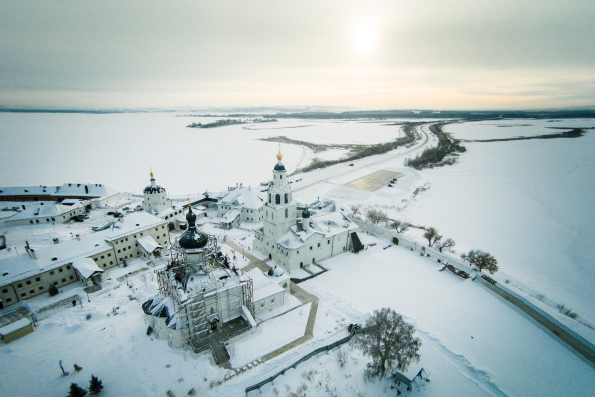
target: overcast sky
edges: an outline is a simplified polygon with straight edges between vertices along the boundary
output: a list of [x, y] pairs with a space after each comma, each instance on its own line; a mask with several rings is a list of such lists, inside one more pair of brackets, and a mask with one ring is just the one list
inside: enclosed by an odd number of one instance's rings
[[575, 0], [454, 0], [327, 1], [323, 0], [95, 1], [4, 1], [0, 2], [0, 106], [103, 108], [310, 105], [350, 106], [362, 109], [497, 109], [540, 108], [595, 105], [595, 1]]

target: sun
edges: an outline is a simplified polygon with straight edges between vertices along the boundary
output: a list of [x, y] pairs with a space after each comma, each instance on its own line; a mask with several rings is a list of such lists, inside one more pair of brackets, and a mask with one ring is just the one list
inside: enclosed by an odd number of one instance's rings
[[375, 27], [369, 23], [365, 23], [367, 24], [362, 24], [356, 28], [354, 37], [354, 41], [355, 47], [360, 54], [365, 55], [370, 54], [376, 45], [377, 37], [377, 32]]

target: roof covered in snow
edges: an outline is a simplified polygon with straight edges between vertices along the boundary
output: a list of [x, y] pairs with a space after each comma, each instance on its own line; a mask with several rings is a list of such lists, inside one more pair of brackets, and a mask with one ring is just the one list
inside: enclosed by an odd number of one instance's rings
[[54, 202], [43, 201], [41, 202], [29, 203], [25, 204], [25, 209], [9, 218], [4, 219], [9, 221], [41, 218], [56, 217], [68, 212], [82, 207], [81, 203], [77, 201], [77, 202], [71, 205], [67, 205], [57, 204]]
[[226, 223], [230, 223], [234, 221], [239, 217], [241, 212], [240, 211], [239, 209], [233, 209], [229, 211], [221, 218], [221, 222]]
[[164, 248], [158, 244], [153, 238], [153, 237], [149, 235], [138, 238], [137, 237], [137, 242], [141, 245], [144, 250], [149, 253], [153, 253], [156, 249], [160, 248]]
[[88, 258], [78, 258], [73, 261], [73, 267], [78, 270], [82, 277], [87, 279], [95, 273], [98, 272], [103, 272], [92, 259]]
[[31, 324], [30, 320], [26, 318], [21, 318], [21, 319], [17, 321], [0, 328], [0, 335], [4, 336], [16, 331], [17, 331]]
[[38, 196], [47, 195], [51, 195], [57, 191], [58, 187], [56, 186], [20, 186], [16, 187], [0, 187], [0, 197], [5, 196], [33, 196], [40, 195]]
[[264, 275], [260, 269], [254, 268], [244, 273], [244, 276], [251, 278], [253, 282], [253, 301], [256, 302], [276, 294], [284, 291], [285, 290], [275, 282], [268, 277]]
[[116, 227], [97, 232], [80, 238], [80, 241], [75, 239], [48, 246], [34, 249], [37, 260], [27, 253], [8, 257], [0, 260], [0, 286], [6, 285], [19, 280], [72, 263], [77, 258], [86, 258], [113, 248], [108, 242], [125, 236], [167, 223], [159, 218], [142, 212], [128, 215], [116, 223]]
[[259, 196], [257, 191], [251, 189], [251, 187], [240, 187], [230, 192], [218, 202], [221, 203], [219, 204], [233, 206], [241, 208], [253, 209], [257, 209], [261, 208], [264, 204], [264, 200]]
[[118, 218], [118, 221], [108, 230], [104, 238], [108, 241], [112, 241], [127, 235], [145, 230], [152, 227], [158, 227], [167, 224], [168, 222], [162, 219], [147, 213], [143, 211], [144, 212], [137, 212], [127, 215], [122, 218]]
[[58, 187], [56, 191], [52, 196], [65, 197], [73, 196], [78, 197], [93, 198], [97, 198], [107, 196], [116, 193], [114, 190], [102, 184], [90, 184], [70, 183], [66, 183], [59, 187]]
[[281, 246], [288, 249], [296, 249], [302, 247], [307, 241], [311, 237], [316, 234], [326, 237], [331, 237], [341, 233], [350, 231], [359, 228], [356, 224], [348, 218], [339, 212], [331, 212], [310, 218], [309, 222], [310, 226], [305, 230], [302, 225], [292, 225], [286, 233], [278, 239], [276, 243]]

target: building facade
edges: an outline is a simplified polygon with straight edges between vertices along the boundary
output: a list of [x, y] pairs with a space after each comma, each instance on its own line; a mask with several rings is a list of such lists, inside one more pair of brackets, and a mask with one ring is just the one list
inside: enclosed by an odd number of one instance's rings
[[264, 207], [264, 217], [263, 228], [254, 231], [255, 239], [253, 243], [254, 249], [273, 260], [289, 272], [352, 249], [352, 235], [358, 227], [355, 223], [350, 220], [339, 207], [336, 211], [319, 214], [311, 214], [307, 207], [304, 211], [299, 211], [293, 200], [291, 186], [288, 181], [286, 170], [281, 161], [283, 157], [280, 152], [277, 156], [278, 161], [273, 170], [273, 179], [269, 184], [267, 192], [267, 201]]
[[142, 250], [137, 240], [144, 236], [149, 236], [158, 244], [165, 245], [169, 243], [169, 232], [166, 221], [149, 214], [141, 212], [128, 215], [116, 222], [112, 228], [49, 246], [35, 249], [26, 245], [25, 253], [0, 260], [0, 308], [12, 305], [20, 301], [49, 292], [49, 288], [52, 284], [59, 288], [76, 281], [80, 278], [73, 266], [73, 261], [78, 258], [91, 258], [99, 268], [103, 270], [122, 265], [127, 261], [141, 255]]

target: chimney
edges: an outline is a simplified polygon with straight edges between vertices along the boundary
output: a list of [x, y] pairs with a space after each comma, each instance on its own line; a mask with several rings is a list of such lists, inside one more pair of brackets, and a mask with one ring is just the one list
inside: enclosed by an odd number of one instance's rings
[[36, 254], [35, 251], [36, 250], [30, 249], [30, 254], [33, 259], [36, 260], [38, 259]]
[[22, 209], [25, 210], [26, 209], [25, 205], [22, 205]]
[[328, 221], [327, 226], [327, 231], [330, 235], [331, 230], [330, 223], [330, 221]]
[[53, 242], [54, 244], [58, 244], [59, 243], [59, 239], [57, 238], [53, 238]]
[[75, 235], [76, 239], [80, 241], [80, 234], [77, 234]]

